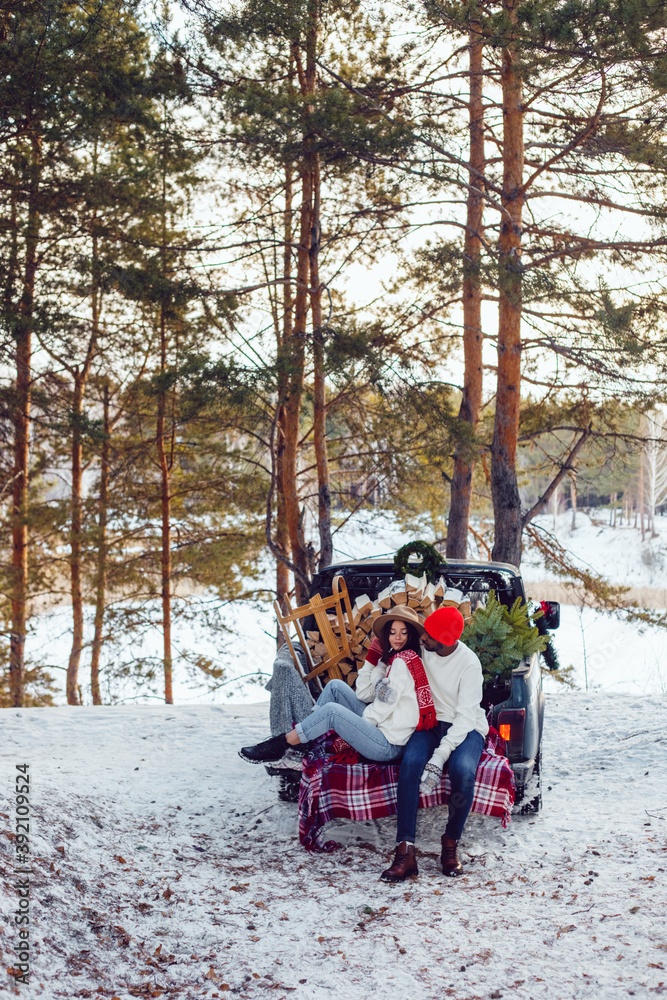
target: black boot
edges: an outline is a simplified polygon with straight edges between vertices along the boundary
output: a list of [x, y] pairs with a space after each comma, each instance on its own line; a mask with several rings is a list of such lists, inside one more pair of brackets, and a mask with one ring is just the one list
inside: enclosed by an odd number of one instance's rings
[[246, 761], [256, 763], [266, 763], [278, 761], [282, 758], [289, 748], [285, 734], [271, 737], [253, 746], [243, 747], [239, 752], [239, 756]]

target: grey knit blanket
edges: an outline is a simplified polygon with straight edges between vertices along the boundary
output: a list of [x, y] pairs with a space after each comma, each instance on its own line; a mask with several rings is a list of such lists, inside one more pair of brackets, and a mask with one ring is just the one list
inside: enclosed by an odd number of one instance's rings
[[[270, 727], [272, 736], [291, 731], [296, 723], [299, 722], [312, 711], [313, 701], [307, 685], [302, 680], [295, 666], [288, 646], [284, 644], [278, 652], [273, 664], [272, 677], [264, 688], [271, 693], [270, 706]], [[307, 670], [305, 653], [299, 643], [293, 643], [294, 647], [303, 669]]]

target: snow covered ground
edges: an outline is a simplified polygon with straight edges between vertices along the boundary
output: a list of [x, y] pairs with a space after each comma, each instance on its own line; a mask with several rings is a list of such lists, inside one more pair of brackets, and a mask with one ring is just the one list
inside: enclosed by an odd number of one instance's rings
[[[578, 688], [626, 694], [667, 694], [667, 634], [661, 629], [653, 628], [640, 632], [636, 625], [621, 621], [590, 608], [579, 608], [561, 605], [561, 628], [554, 634], [561, 666], [573, 666], [572, 680]], [[556, 682], [545, 674], [544, 689], [549, 693], [557, 689]]]
[[[15, 965], [13, 915], [18, 903], [10, 830], [14, 830], [16, 764], [28, 763], [31, 780], [31, 984], [15, 987], [16, 996], [45, 998], [218, 997], [362, 1000], [533, 998], [606, 1000], [667, 994], [666, 789], [667, 697], [559, 690], [549, 696], [545, 732], [546, 782], [544, 810], [535, 817], [517, 817], [505, 832], [498, 821], [471, 816], [462, 841], [464, 876], [454, 881], [440, 875], [437, 855], [445, 808], [420, 814], [420, 878], [394, 887], [377, 881], [393, 846], [393, 820], [361, 824], [338, 821], [327, 829], [345, 846], [330, 856], [310, 856], [300, 848], [296, 833], [296, 806], [277, 801], [275, 780], [237, 758], [236, 748], [267, 733], [267, 705], [130, 706], [8, 710], [1, 713], [0, 802], [4, 830], [0, 842], [2, 878], [0, 944], [4, 969]], [[9, 996], [12, 982], [4, 975], [2, 986]]]
[[[176, 667], [175, 707], [137, 701], [128, 684], [126, 705], [4, 711], [0, 717], [0, 863], [3, 881], [0, 948], [5, 969], [16, 966], [14, 914], [20, 901], [14, 854], [16, 764], [27, 763], [31, 778], [31, 983], [14, 989], [23, 998], [98, 997], [276, 997], [405, 1000], [523, 998], [567, 1000], [667, 994], [666, 832], [667, 665], [661, 633], [645, 632], [588, 608], [565, 607], [557, 642], [562, 666], [573, 665], [577, 691], [567, 690], [548, 677], [545, 734], [546, 782], [544, 811], [533, 817], [517, 817], [506, 832], [497, 821], [471, 816], [462, 843], [465, 876], [447, 881], [438, 871], [439, 838], [445, 824], [444, 808], [420, 814], [420, 878], [396, 887], [377, 881], [393, 849], [394, 821], [332, 824], [328, 832], [344, 845], [334, 855], [310, 856], [298, 844], [296, 805], [278, 802], [276, 780], [238, 759], [236, 749], [268, 733], [268, 696], [263, 689], [274, 651], [271, 607], [242, 603], [224, 613], [233, 633], [222, 645], [194, 625], [177, 627], [175, 645], [215, 657], [227, 670], [222, 687], [209, 694]], [[667, 525], [658, 520], [659, 537], [642, 543], [639, 532], [580, 515], [577, 531], [570, 533], [570, 515], [560, 515], [555, 533], [578, 557], [618, 583], [667, 590]], [[389, 554], [409, 538], [389, 518], [362, 518], [337, 540], [339, 558]], [[58, 608], [41, 618], [29, 651], [61, 679], [69, 650], [69, 612]], [[129, 645], [128, 655], [159, 656], [159, 636]], [[548, 584], [543, 568], [529, 556], [523, 569], [530, 584]]]
[[[663, 592], [667, 603], [667, 515], [655, 517], [656, 537], [652, 538], [648, 532], [643, 542], [639, 530], [634, 527], [634, 521], [611, 527], [609, 523], [609, 510], [601, 509], [588, 513], [578, 511], [576, 529], [571, 528], [572, 513], [568, 511], [557, 516], [555, 530], [553, 516], [545, 514], [535, 520], [535, 525], [554, 535], [561, 544], [571, 552], [580, 564], [601, 574], [614, 583], [635, 588], [653, 588]], [[522, 556], [522, 572], [526, 580], [543, 580], [545, 575], [539, 556], [528, 548]]]

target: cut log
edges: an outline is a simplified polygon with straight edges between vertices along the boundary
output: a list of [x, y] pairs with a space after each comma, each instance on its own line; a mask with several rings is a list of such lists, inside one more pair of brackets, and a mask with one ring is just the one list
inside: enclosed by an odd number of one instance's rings
[[373, 603], [368, 595], [362, 595], [355, 600], [354, 612], [359, 614], [361, 618], [372, 611]]
[[351, 671], [346, 678], [347, 683], [352, 687], [355, 685], [358, 674], [356, 671]]
[[306, 631], [306, 638], [315, 642], [320, 642], [320, 635], [319, 631]]
[[399, 591], [392, 594], [392, 603], [396, 606], [406, 605], [408, 600], [408, 594], [404, 591]]
[[416, 599], [421, 602], [423, 599], [427, 589], [428, 583], [424, 573], [419, 579], [417, 588], [412, 592], [410, 596]]
[[391, 598], [392, 589], [390, 585], [380, 592], [378, 596], [377, 603], [381, 609], [387, 610], [390, 608], [392, 603]]

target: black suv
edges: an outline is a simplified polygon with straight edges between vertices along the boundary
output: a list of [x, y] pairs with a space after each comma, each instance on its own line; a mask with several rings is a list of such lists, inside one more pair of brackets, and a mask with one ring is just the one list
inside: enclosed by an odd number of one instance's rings
[[[509, 680], [485, 685], [482, 705], [488, 710], [491, 723], [506, 740], [509, 760], [515, 774], [516, 788], [515, 812], [524, 813], [538, 813], [542, 804], [541, 750], [544, 710], [540, 656], [536, 654], [515, 668]], [[518, 597], [527, 600], [522, 577], [515, 567], [504, 563], [449, 560], [441, 565], [440, 572], [447, 585], [459, 589], [471, 603], [472, 610], [485, 601], [489, 591], [494, 590], [498, 600], [509, 607]], [[394, 580], [402, 579], [395, 569], [392, 561], [379, 557], [334, 564], [319, 572], [313, 580], [311, 594], [319, 593], [323, 595], [331, 592], [333, 577], [340, 574], [344, 577], [352, 601], [365, 593], [373, 599]], [[558, 628], [561, 609], [556, 602], [546, 602], [544, 618], [539, 619], [540, 631]]]

